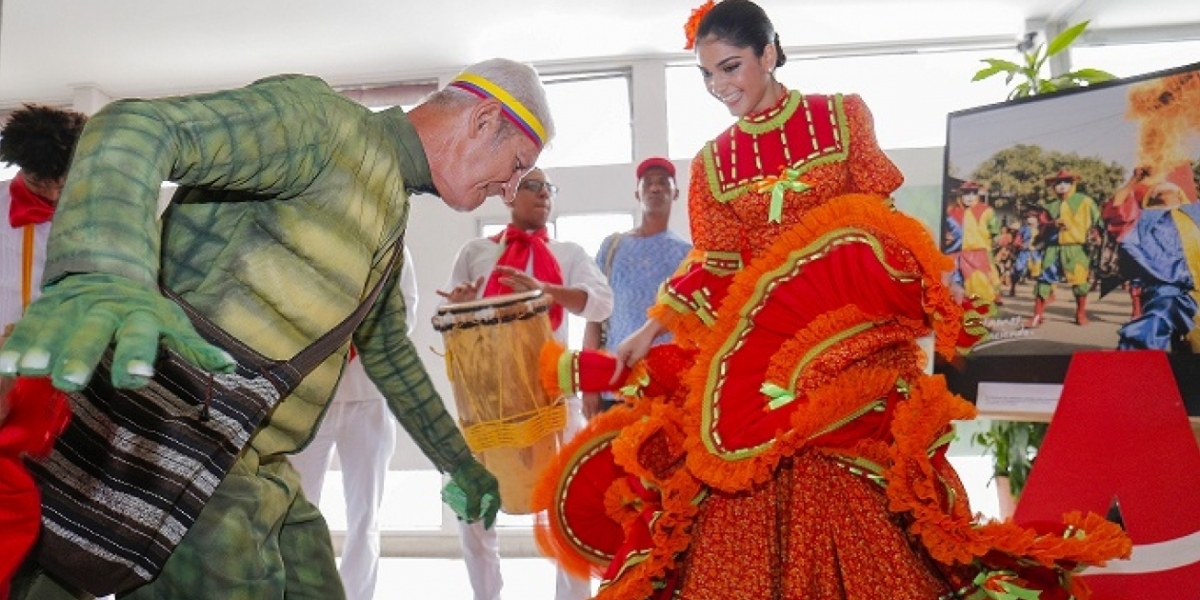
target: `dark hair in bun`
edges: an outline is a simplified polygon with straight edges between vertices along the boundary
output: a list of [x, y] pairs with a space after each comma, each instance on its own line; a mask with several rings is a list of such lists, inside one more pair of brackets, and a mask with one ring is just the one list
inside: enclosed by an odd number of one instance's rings
[[704, 17], [697, 28], [696, 41], [711, 36], [740, 48], [752, 48], [756, 56], [761, 57], [767, 44], [774, 44], [777, 55], [775, 67], [783, 66], [786, 62], [786, 57], [775, 29], [765, 11], [755, 3], [748, 0], [721, 0]]

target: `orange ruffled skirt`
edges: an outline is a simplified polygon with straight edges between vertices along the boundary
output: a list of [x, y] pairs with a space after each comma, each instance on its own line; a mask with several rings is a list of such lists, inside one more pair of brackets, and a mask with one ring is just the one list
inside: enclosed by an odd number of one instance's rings
[[[946, 389], [944, 379], [924, 373], [925, 357], [914, 340], [932, 332], [943, 357], [964, 346], [963, 310], [952, 302], [941, 277], [950, 266], [919, 223], [890, 209], [875, 196], [843, 196], [813, 210], [735, 276], [714, 324], [683, 316], [671, 323], [677, 340], [696, 350], [674, 354], [694, 361], [686, 370], [672, 360], [656, 366], [653, 353], [621, 390], [638, 400], [592, 422], [543, 474], [535, 494], [536, 508], [548, 511], [538, 534], [543, 551], [567, 566], [603, 577], [598, 599], [611, 600], [851, 600], [1027, 597], [1037, 589], [1041, 600], [1086, 597], [1086, 587], [1074, 575], [1080, 567], [1130, 554], [1130, 539], [1100, 516], [1069, 513], [1054, 531], [1035, 531], [1007, 522], [977, 522], [944, 451], [952, 436], [951, 422], [972, 418], [975, 409]], [[575, 366], [550, 381], [579, 381], [589, 360], [543, 362]]]

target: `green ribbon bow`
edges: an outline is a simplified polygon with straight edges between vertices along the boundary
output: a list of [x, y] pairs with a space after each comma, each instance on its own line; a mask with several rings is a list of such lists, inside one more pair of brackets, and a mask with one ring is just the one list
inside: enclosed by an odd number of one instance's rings
[[792, 402], [796, 399], [794, 393], [782, 387], [772, 383], [766, 382], [761, 386], [760, 391], [767, 396], [772, 399], [768, 404], [769, 408], [773, 410]]
[[[1036, 600], [1040, 598], [1041, 592], [1021, 587], [1005, 579], [1015, 576], [1011, 572], [1003, 571], [982, 571], [975, 577], [974, 582], [986, 594], [987, 598], [995, 600]], [[995, 581], [988, 581], [994, 577]]]
[[795, 169], [785, 169], [782, 177], [777, 178], [770, 184], [771, 200], [769, 208], [769, 221], [777, 223], [782, 222], [783, 196], [785, 189], [799, 193], [809, 190], [811, 186], [799, 180], [800, 172]]
[[630, 397], [641, 397], [641, 390], [645, 388], [650, 383], [650, 379], [648, 375], [643, 375], [637, 379], [637, 381], [629, 385], [622, 387], [618, 390], [623, 396]]

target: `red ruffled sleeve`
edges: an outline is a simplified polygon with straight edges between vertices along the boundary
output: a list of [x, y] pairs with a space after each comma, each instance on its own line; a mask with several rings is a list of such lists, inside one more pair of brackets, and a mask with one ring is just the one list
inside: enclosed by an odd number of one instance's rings
[[702, 154], [692, 160], [688, 197], [690, 226], [694, 248], [676, 272], [661, 288], [656, 305], [650, 309], [649, 316], [663, 324], [680, 338], [681, 333], [699, 327], [708, 327], [713, 322], [717, 308], [724, 299], [732, 276], [742, 269], [744, 262], [743, 249], [748, 247], [744, 226], [730, 203], [721, 202], [714, 198]]
[[903, 174], [879, 146], [874, 133], [873, 116], [866, 104], [856, 93], [843, 96], [843, 108], [849, 131], [850, 149], [848, 155], [848, 163], [853, 184], [851, 191], [888, 196], [903, 183]]

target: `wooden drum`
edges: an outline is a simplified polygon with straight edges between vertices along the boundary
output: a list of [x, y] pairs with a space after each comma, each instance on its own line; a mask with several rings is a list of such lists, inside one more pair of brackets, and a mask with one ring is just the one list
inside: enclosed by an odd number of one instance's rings
[[534, 485], [541, 470], [554, 458], [567, 418], [565, 399], [549, 397], [539, 379], [539, 358], [543, 344], [553, 338], [547, 313], [552, 300], [535, 290], [442, 306], [433, 318], [434, 328], [443, 334], [447, 372], [452, 383], [460, 426], [467, 443], [478, 459], [499, 481], [502, 509], [509, 514], [529, 514]]

